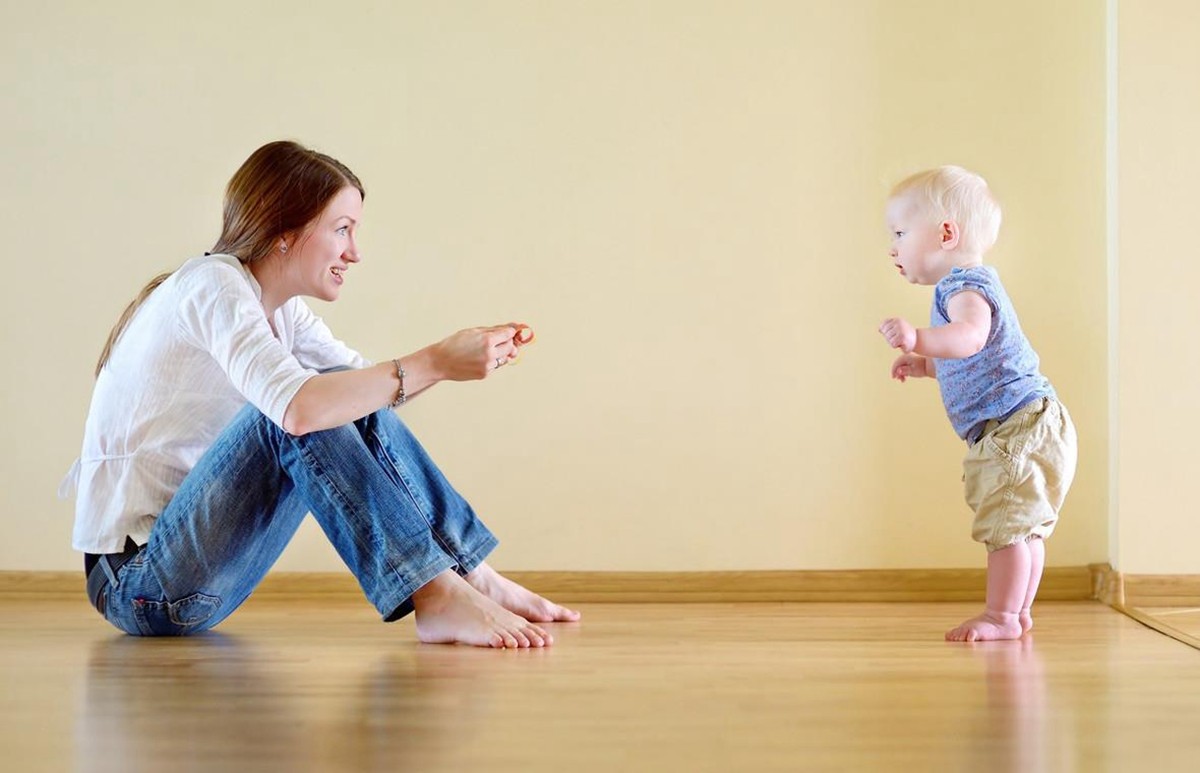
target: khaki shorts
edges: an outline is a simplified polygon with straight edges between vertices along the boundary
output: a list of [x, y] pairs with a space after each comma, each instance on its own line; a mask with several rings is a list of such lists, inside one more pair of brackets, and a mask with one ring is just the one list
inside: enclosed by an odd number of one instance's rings
[[974, 512], [973, 539], [985, 544], [990, 552], [1033, 538], [1047, 538], [1054, 531], [1060, 510], [1075, 473], [1077, 457], [1076, 433], [1067, 409], [1055, 398], [1040, 398], [1034, 400], [1002, 423], [989, 421], [981, 438], [969, 448], [963, 464], [966, 501]]

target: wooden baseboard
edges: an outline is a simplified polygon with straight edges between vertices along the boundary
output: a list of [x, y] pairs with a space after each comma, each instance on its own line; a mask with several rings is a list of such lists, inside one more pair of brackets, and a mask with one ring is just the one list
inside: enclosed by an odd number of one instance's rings
[[1093, 597], [1107, 605], [1120, 608], [1124, 603], [1124, 581], [1123, 576], [1108, 564], [1093, 564], [1089, 566], [1091, 572], [1093, 584]]
[[1200, 607], [1200, 575], [1124, 575], [1123, 580], [1124, 595], [1123, 602], [1126, 606], [1151, 607]]
[[[902, 602], [983, 601], [986, 575], [984, 569], [897, 569], [869, 570], [670, 572], [505, 572], [514, 581], [564, 603], [778, 602]], [[362, 595], [353, 577], [345, 573], [276, 572], [268, 576], [253, 596], [262, 600], [301, 597], [318, 600], [360, 599]], [[83, 572], [40, 572], [0, 571], [0, 599], [37, 598], [79, 598], [84, 593]], [[1110, 569], [1104, 565], [1073, 567], [1051, 567], [1046, 570], [1039, 593], [1039, 600], [1094, 600], [1112, 582]]]
[[1093, 572], [1097, 599], [1144, 625], [1163, 634], [1200, 650], [1200, 640], [1195, 636], [1172, 625], [1170, 617], [1160, 613], [1166, 608], [1200, 607], [1200, 575], [1127, 575], [1116, 571], [1106, 565], [1094, 565]]

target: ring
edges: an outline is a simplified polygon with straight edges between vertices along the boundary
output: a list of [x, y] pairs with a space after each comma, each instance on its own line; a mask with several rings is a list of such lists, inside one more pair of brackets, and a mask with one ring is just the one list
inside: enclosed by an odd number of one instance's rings
[[503, 358], [497, 358], [495, 362], [496, 362], [496, 367], [497, 369], [503, 366], [504, 362]]

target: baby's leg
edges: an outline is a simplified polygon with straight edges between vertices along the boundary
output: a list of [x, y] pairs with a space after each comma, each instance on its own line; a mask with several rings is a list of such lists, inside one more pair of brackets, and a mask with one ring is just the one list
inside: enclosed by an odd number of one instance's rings
[[1045, 562], [1045, 551], [1044, 540], [1039, 537], [1033, 537], [1028, 542], [1030, 557], [1030, 574], [1028, 588], [1019, 618], [1023, 632], [1028, 632], [1033, 626], [1031, 614], [1031, 607], [1037, 593]]
[[1019, 542], [1009, 547], [989, 552], [988, 559], [986, 608], [984, 613], [963, 623], [946, 633], [946, 641], [978, 641], [1020, 638], [1023, 632], [1019, 617], [1030, 587], [1031, 553], [1029, 543]]

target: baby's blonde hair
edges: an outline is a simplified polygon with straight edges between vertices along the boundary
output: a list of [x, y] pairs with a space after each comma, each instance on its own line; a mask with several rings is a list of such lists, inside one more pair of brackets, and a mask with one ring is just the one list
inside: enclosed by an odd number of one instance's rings
[[982, 255], [996, 243], [1001, 223], [1001, 210], [983, 177], [958, 166], [947, 165], [913, 174], [895, 185], [889, 196], [889, 200], [909, 196], [934, 220], [951, 220], [959, 226], [961, 245], [966, 251]]

